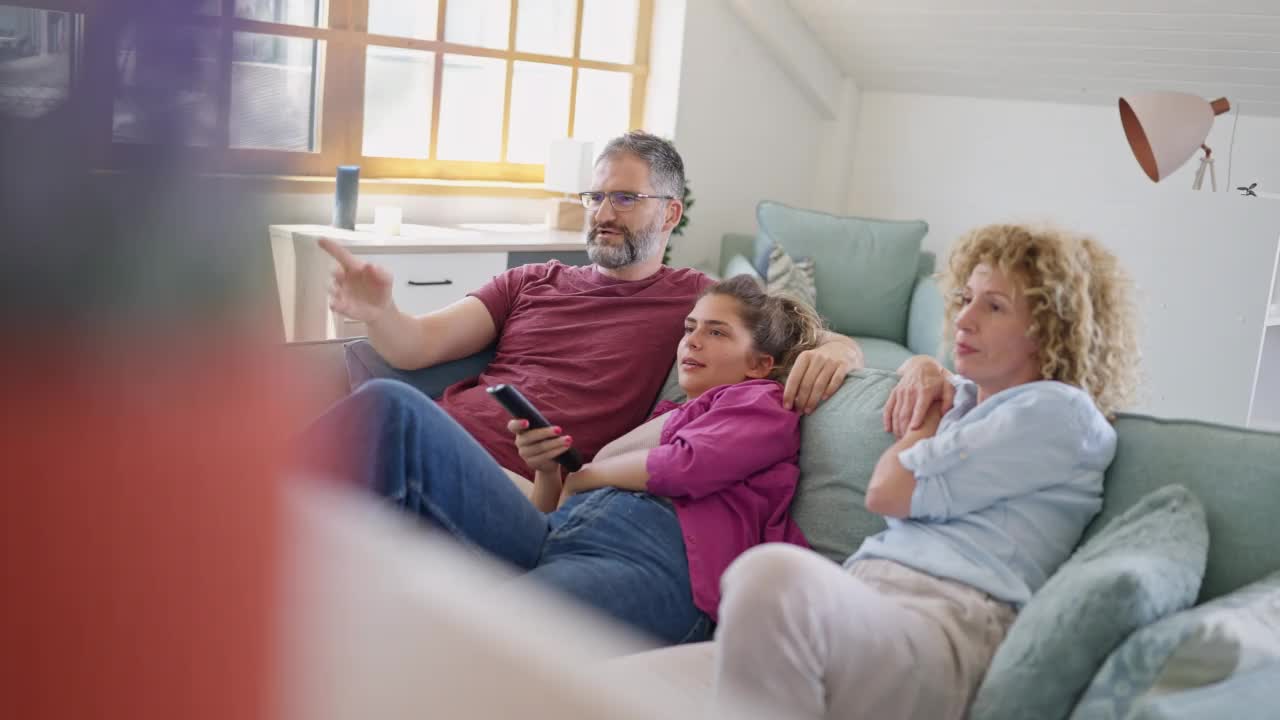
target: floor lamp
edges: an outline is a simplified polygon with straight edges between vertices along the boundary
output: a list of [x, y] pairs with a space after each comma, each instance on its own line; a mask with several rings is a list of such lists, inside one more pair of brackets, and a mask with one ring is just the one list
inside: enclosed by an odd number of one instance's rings
[[1211, 102], [1192, 94], [1177, 92], [1158, 92], [1119, 98], [1119, 108], [1124, 131], [1135, 157], [1145, 173], [1154, 182], [1158, 182], [1176, 171], [1200, 148], [1204, 153], [1192, 187], [1197, 190], [1201, 189], [1206, 169], [1209, 173], [1213, 191], [1217, 190], [1212, 151], [1205, 143], [1215, 117], [1229, 111], [1231, 106], [1227, 99], [1220, 98]]

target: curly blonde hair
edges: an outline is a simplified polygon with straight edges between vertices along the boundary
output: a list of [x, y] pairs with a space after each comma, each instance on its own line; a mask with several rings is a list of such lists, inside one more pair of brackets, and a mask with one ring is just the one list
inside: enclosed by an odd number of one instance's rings
[[999, 224], [977, 228], [959, 240], [952, 248], [947, 268], [940, 274], [944, 295], [947, 299], [945, 339], [948, 347], [953, 347], [960, 296], [976, 266], [982, 263], [1002, 271], [1030, 303], [1032, 322], [1028, 334], [1037, 342], [1041, 377], [1074, 385], [1089, 393], [1100, 411], [1109, 418], [1135, 400], [1140, 357], [1130, 280], [1114, 256], [1093, 239], [1058, 229]]

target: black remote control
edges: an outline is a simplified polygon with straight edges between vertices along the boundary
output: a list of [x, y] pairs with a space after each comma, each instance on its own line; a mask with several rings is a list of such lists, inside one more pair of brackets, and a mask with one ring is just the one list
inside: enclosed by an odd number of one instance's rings
[[[549, 427], [551, 423], [513, 386], [504, 384], [487, 387], [487, 392], [495, 399], [503, 405], [514, 418], [528, 421], [530, 429]], [[583, 462], [581, 455], [575, 448], [571, 448], [554, 459], [558, 463], [570, 472], [575, 472], [581, 469]]]

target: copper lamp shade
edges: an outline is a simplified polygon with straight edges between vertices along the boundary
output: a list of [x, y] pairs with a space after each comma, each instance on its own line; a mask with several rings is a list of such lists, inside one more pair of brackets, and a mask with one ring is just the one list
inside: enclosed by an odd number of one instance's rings
[[1157, 182], [1167, 177], [1183, 165], [1204, 144], [1215, 117], [1230, 110], [1230, 104], [1224, 97], [1211, 102], [1192, 94], [1176, 92], [1159, 92], [1126, 97], [1119, 100], [1119, 108], [1125, 133], [1136, 158], [1146, 175], [1153, 181]]

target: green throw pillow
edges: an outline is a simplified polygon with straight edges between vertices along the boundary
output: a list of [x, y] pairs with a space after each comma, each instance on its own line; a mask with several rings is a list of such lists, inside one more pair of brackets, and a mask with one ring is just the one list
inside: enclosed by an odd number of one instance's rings
[[1257, 582], [1202, 605], [1177, 613], [1132, 633], [1107, 659], [1072, 714], [1072, 720], [1126, 719], [1137, 704], [1154, 697], [1218, 683], [1280, 659], [1280, 571]]
[[1205, 568], [1209, 539], [1202, 503], [1184, 487], [1172, 484], [1145, 496], [1077, 550], [1023, 608], [994, 657], [969, 713], [972, 720], [1059, 720], [1066, 718], [1108, 654], [1132, 631], [1189, 606], [1195, 601]]
[[883, 430], [882, 410], [889, 394], [899, 381], [896, 373], [865, 369], [852, 372], [838, 391], [802, 421], [801, 476], [790, 512], [813, 549], [833, 561], [842, 562], [869, 536], [886, 528], [884, 519], [865, 509], [865, 496], [872, 472], [881, 455], [894, 441], [893, 436]]
[[909, 303], [919, 272], [921, 243], [929, 227], [922, 221], [893, 221], [837, 216], [819, 212], [792, 208], [778, 203], [766, 201], [759, 204], [756, 212], [760, 233], [767, 241], [782, 247], [790, 256], [811, 258], [815, 264], [815, 283], [820, 290], [816, 308], [835, 331], [851, 336], [869, 336], [905, 344]]

